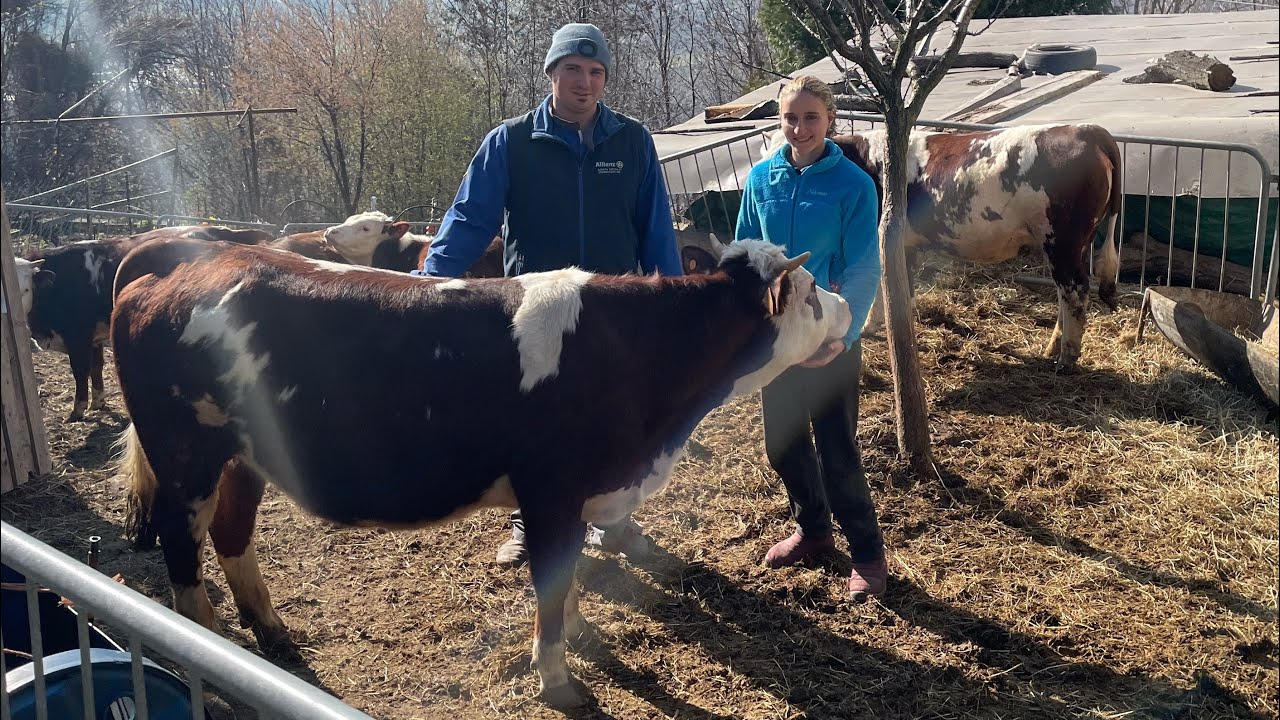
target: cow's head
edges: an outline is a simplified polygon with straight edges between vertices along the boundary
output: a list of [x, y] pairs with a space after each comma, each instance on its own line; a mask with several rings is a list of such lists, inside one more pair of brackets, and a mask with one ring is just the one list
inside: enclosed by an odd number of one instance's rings
[[756, 363], [735, 381], [732, 393], [736, 395], [751, 392], [767, 384], [789, 367], [822, 354], [829, 342], [843, 339], [853, 319], [847, 304], [840, 296], [817, 287], [814, 277], [802, 266], [809, 256], [807, 252], [795, 258], [787, 258], [780, 247], [761, 240], [741, 240], [728, 245], [719, 261], [719, 269], [729, 274], [741, 286], [750, 288], [761, 312], [769, 323], [770, 343]]
[[409, 229], [409, 222], [392, 222], [392, 217], [377, 211], [370, 211], [349, 217], [342, 223], [324, 230], [324, 238], [337, 252], [355, 264], [370, 265], [375, 249], [381, 244], [390, 240], [399, 240]]
[[26, 311], [30, 333], [37, 345], [46, 349], [61, 349], [60, 340], [54, 328], [55, 320], [59, 313], [66, 313], [66, 301], [57, 291], [56, 284], [57, 274], [49, 270], [43, 269], [44, 259], [25, 260], [15, 259], [19, 287], [21, 291], [23, 308]]
[[52, 272], [41, 270], [40, 266], [44, 263], [44, 259], [31, 260], [15, 258], [15, 267], [17, 278], [17, 283], [20, 293], [20, 301], [23, 314], [28, 315], [32, 308], [34, 293], [34, 286], [38, 275], [44, 274], [50, 281], [53, 276]]

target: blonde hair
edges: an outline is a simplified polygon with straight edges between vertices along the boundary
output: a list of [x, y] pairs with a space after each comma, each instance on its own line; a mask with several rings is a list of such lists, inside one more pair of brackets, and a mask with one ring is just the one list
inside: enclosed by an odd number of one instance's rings
[[828, 138], [835, 135], [835, 116], [836, 108], [834, 95], [828, 84], [813, 76], [803, 75], [795, 78], [781, 88], [778, 97], [779, 105], [784, 98], [803, 92], [807, 92], [823, 103], [831, 118], [827, 133]]

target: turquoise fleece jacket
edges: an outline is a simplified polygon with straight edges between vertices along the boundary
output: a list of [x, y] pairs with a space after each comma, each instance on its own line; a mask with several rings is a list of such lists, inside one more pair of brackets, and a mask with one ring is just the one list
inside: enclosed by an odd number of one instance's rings
[[774, 153], [756, 164], [748, 175], [736, 228], [736, 239], [763, 239], [783, 247], [790, 258], [807, 251], [812, 253], [804, 267], [812, 273], [820, 287], [829, 291], [835, 287], [848, 304], [854, 320], [844, 340], [847, 350], [858, 340], [879, 284], [881, 275], [878, 235], [878, 200], [873, 180], [845, 156], [829, 138], [823, 156], [816, 163], [798, 171], [788, 162], [789, 146], [785, 143]]

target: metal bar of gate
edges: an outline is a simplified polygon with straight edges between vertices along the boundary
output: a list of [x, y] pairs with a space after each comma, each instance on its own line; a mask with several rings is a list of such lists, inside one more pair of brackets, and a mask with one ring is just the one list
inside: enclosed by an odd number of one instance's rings
[[[26, 575], [33, 618], [38, 618], [34, 598], [36, 584], [44, 585], [75, 602], [76, 607], [130, 636], [130, 652], [137, 652], [143, 638], [148, 647], [216, 684], [223, 691], [253, 706], [286, 720], [370, 720], [365, 714], [189, 620], [76, 561], [5, 522], [0, 522], [0, 553], [5, 564]], [[39, 654], [35, 674], [38, 717], [45, 717], [43, 677]], [[33, 644], [39, 641], [38, 621], [32, 628]]]
[[155, 221], [157, 217], [151, 214], [92, 209], [87, 213], [84, 208], [70, 208], [66, 207], [34, 205], [10, 202], [5, 205], [8, 209], [42, 212], [59, 212], [69, 214], [89, 214], [96, 216], [113, 217], [124, 217], [150, 220]]

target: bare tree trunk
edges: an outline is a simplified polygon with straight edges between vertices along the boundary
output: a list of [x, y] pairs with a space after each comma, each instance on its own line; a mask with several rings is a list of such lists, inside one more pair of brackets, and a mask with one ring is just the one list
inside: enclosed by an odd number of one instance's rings
[[[887, 143], [882, 180], [884, 194], [880, 228], [881, 237], [882, 287], [885, 308], [886, 334], [889, 347], [897, 421], [896, 428], [899, 454], [918, 475], [936, 477], [930, 445], [927, 405], [920, 371], [909, 277], [905, 255], [904, 242], [907, 229], [907, 175], [905, 165], [910, 129], [898, 100], [898, 107], [886, 111]], [[894, 105], [892, 97], [886, 103]]]

